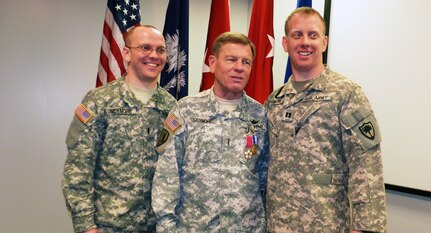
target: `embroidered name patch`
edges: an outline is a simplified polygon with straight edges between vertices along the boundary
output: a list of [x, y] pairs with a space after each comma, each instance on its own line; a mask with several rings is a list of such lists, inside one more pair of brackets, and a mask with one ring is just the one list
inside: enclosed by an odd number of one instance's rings
[[331, 100], [331, 97], [329, 96], [310, 96], [306, 97], [302, 100], [305, 101], [327, 101]]

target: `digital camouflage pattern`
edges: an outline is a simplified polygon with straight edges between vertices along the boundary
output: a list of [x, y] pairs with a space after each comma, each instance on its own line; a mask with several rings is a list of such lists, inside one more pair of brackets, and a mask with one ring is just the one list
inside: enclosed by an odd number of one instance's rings
[[[222, 111], [211, 88], [196, 95], [181, 99], [171, 112], [172, 117], [165, 124], [168, 141], [159, 143], [158, 150], [165, 150], [160, 154], [153, 183], [153, 207], [158, 219], [157, 232], [175, 232], [176, 224], [178, 232], [266, 232], [266, 222], [264, 206], [264, 201], [266, 186], [268, 157], [267, 120], [266, 111], [262, 105], [243, 94], [242, 101], [233, 112]], [[252, 146], [246, 144], [247, 139], [252, 140], [253, 136], [257, 136], [257, 142]]]
[[151, 189], [155, 166], [158, 156], [155, 150], [158, 133], [163, 126], [163, 122], [176, 100], [159, 86], [151, 99], [145, 105], [135, 97], [122, 77], [122, 78], [89, 92], [84, 98], [81, 104], [95, 115], [84, 124], [76, 115], [71, 124], [66, 140], [68, 153], [65, 164], [62, 185], [67, 207], [71, 212], [75, 231], [79, 232], [100, 226], [104, 226], [124, 232], [152, 232], [155, 228], [155, 216], [151, 206]]
[[290, 82], [273, 92], [265, 104], [268, 114], [271, 159], [269, 165], [267, 200], [268, 226], [270, 232], [350, 232], [352, 229], [377, 232], [385, 232], [386, 222], [386, 209], [380, 144], [381, 140], [380, 133], [374, 114], [368, 101], [361, 89], [357, 84], [326, 68], [317, 78], [306, 85], [305, 90], [297, 93]]

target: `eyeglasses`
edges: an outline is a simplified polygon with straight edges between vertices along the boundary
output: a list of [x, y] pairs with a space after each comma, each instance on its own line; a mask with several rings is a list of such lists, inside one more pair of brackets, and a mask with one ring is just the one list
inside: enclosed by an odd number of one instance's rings
[[140, 52], [144, 54], [151, 54], [154, 49], [158, 55], [162, 55], [166, 54], [166, 48], [163, 47], [153, 48], [151, 46], [147, 45], [143, 45], [135, 47], [127, 46], [128, 45], [124, 46], [131, 49], [136, 49], [140, 51]]

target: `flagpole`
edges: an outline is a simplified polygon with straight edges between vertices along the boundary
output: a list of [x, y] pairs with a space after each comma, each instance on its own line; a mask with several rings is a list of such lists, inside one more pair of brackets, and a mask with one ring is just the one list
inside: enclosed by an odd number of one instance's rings
[[[327, 28], [326, 32], [326, 36], [329, 36], [330, 23], [331, 7], [331, 0], [325, 0], [324, 13], [324, 19], [326, 23]], [[327, 57], [329, 49], [329, 46], [327, 46], [326, 50], [323, 54], [323, 62], [326, 66], [327, 62]]]

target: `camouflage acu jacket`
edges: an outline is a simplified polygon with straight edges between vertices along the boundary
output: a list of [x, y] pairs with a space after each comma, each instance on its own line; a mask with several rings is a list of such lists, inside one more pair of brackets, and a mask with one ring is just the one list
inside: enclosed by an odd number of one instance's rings
[[380, 145], [381, 139], [379, 129], [374, 114], [368, 101], [358, 85], [327, 68], [314, 80], [305, 86], [305, 90], [298, 93], [294, 90], [290, 82], [272, 93], [266, 103], [268, 113], [271, 161], [269, 165], [267, 198], [268, 226], [270, 232], [349, 232], [353, 229], [377, 232], [384, 232], [386, 223], [385, 195]]
[[100, 225], [130, 231], [141, 231], [150, 232], [155, 229], [155, 218], [151, 206], [151, 185], [158, 155], [155, 151], [156, 140], [164, 120], [175, 102], [174, 98], [168, 93], [159, 87], [149, 101], [145, 105], [136, 98], [125, 82], [124, 77], [90, 92], [84, 97], [81, 105], [77, 108], [66, 139], [68, 153], [65, 164], [62, 185], [67, 207], [71, 212], [75, 231], [80, 232]]
[[164, 153], [160, 155], [153, 183], [153, 206], [158, 219], [157, 232], [174, 232], [176, 227], [179, 232], [266, 232], [266, 223], [263, 199], [265, 195], [268, 157], [267, 121], [266, 112], [262, 105], [243, 94], [242, 103], [232, 112], [222, 111], [211, 89], [191, 97], [187, 97], [179, 101], [178, 106], [174, 107], [164, 124], [170, 138], [157, 149], [164, 148]]

